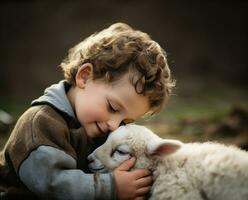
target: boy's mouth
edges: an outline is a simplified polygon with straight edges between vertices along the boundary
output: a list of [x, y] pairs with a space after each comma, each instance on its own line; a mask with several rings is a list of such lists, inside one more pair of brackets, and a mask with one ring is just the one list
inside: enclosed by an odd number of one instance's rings
[[96, 126], [99, 131], [101, 134], [105, 134], [106, 133], [98, 124], [97, 122], [96, 125]]

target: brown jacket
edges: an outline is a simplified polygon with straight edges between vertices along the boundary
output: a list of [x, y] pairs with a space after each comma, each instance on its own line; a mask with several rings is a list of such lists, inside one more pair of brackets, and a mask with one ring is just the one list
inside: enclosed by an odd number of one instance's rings
[[[96, 142], [89, 139], [86, 135], [84, 130], [76, 120], [49, 103], [41, 103], [41, 105], [37, 105], [30, 108], [20, 117], [3, 150], [0, 154], [0, 198], [2, 191], [6, 199], [35, 199], [34, 194], [44, 199], [115, 199], [115, 194], [114, 181], [111, 173], [107, 174], [85, 174], [88, 172], [87, 161], [87, 156], [94, 148], [102, 143], [100, 140]], [[63, 89], [63, 82], [59, 84]], [[59, 101], [62, 99], [59, 95]]]
[[27, 110], [18, 121], [4, 149], [0, 154], [0, 183], [2, 190], [7, 188], [12, 189], [15, 187], [24, 189], [26, 187], [19, 181], [18, 172], [20, 165], [28, 156], [33, 150], [42, 145], [48, 145], [63, 150], [78, 161], [78, 168], [85, 169], [85, 165], [88, 153], [92, 144], [87, 138], [84, 132], [83, 128], [75, 129], [69, 129], [66, 122], [61, 115], [60, 115], [48, 105], [44, 105], [40, 106], [34, 106]]

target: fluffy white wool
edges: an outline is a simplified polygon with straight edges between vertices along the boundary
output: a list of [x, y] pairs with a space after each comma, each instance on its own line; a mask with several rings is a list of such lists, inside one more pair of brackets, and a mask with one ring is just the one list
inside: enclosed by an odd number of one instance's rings
[[145, 168], [153, 171], [154, 181], [151, 191], [151, 195], [149, 199], [156, 200], [244, 200], [248, 200], [248, 153], [232, 146], [226, 146], [222, 144], [214, 143], [192, 143], [184, 144], [176, 140], [168, 140], [160, 138], [145, 127], [132, 124], [124, 126], [111, 133], [106, 142], [92, 153], [88, 159], [92, 161], [89, 166], [94, 171], [112, 171], [123, 162], [133, 156], [137, 158], [134, 168]]

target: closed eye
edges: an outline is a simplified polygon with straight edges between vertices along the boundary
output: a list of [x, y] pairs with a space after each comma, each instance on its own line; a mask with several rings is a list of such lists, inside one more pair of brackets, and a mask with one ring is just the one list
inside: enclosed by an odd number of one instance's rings
[[107, 102], [108, 106], [107, 104], [108, 110], [109, 112], [114, 113], [118, 112], [118, 109], [117, 109], [111, 104], [109, 100], [107, 100]]
[[129, 146], [125, 144], [123, 144], [116, 146], [116, 148], [114, 149], [114, 153], [116, 153], [120, 155], [129, 155], [131, 151], [130, 150]]
[[132, 155], [131, 154], [131, 150], [127, 144], [121, 144], [117, 146], [112, 150], [112, 153], [111, 158], [116, 162], [122, 163], [124, 161], [130, 159]]
[[116, 148], [116, 152], [120, 154], [121, 155], [125, 155], [129, 153], [127, 152], [125, 152], [121, 150], [117, 149]]

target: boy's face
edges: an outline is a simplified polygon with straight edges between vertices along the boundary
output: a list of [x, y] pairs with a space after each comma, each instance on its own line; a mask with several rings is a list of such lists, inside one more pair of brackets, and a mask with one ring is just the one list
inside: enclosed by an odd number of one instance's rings
[[114, 130], [124, 123], [124, 124], [129, 123], [134, 121], [138, 118], [142, 116], [149, 111], [149, 107], [148, 98], [142, 95], [137, 94], [134, 88], [131, 84], [128, 79], [128, 74], [123, 76], [123, 78], [117, 82], [113, 84], [109, 84], [99, 80], [92, 80], [91, 75], [92, 66], [89, 64], [84, 64], [79, 70], [76, 77], [76, 86], [69, 91], [68, 96], [75, 110], [75, 112], [79, 121], [84, 127], [88, 136], [92, 138], [109, 133], [109, 132]]

